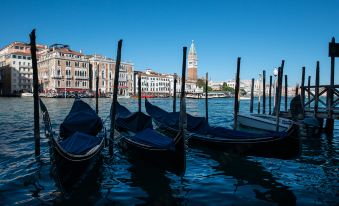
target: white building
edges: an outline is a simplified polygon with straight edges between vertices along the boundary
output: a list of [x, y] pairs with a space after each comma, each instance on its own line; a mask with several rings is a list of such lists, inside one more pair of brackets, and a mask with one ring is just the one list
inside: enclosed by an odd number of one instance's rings
[[[21, 42], [13, 42], [0, 50], [0, 63], [1, 77], [2, 81], [0, 85], [0, 94], [6, 94], [8, 95], [25, 91], [32, 91], [33, 83], [33, 73], [30, 46], [29, 44]], [[43, 45], [37, 45], [37, 57], [40, 52], [47, 47]]]

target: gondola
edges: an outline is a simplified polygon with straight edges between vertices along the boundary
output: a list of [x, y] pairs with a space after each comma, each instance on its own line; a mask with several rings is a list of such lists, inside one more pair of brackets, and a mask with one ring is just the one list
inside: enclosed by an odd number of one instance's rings
[[119, 144], [123, 151], [127, 153], [131, 162], [142, 162], [146, 164], [151, 164], [172, 172], [178, 175], [182, 175], [184, 173], [186, 164], [185, 153], [184, 136], [182, 130], [178, 130], [174, 138], [163, 135], [153, 129], [152, 121], [151, 117], [141, 112], [131, 112], [125, 107], [116, 102], [116, 118], [115, 127], [121, 137]]
[[[215, 127], [209, 125], [204, 117], [197, 117], [187, 114], [187, 135], [189, 138], [189, 144], [192, 145], [202, 146], [234, 153], [246, 155], [252, 155], [270, 157], [289, 158], [297, 156], [299, 154], [300, 148], [299, 140], [296, 133], [296, 126], [291, 127], [288, 131], [280, 132], [266, 132], [262, 134], [235, 130], [222, 127]], [[152, 104], [147, 99], [145, 103], [147, 113], [151, 116], [161, 132], [171, 135], [175, 134], [178, 130], [179, 112], [168, 112]]]
[[60, 126], [59, 134], [53, 133], [48, 110], [40, 98], [40, 109], [41, 109], [44, 122], [46, 135], [49, 139], [51, 159], [53, 165], [54, 175], [62, 192], [65, 197], [69, 197], [74, 189], [79, 188], [81, 184], [91, 173], [93, 169], [99, 161], [101, 152], [104, 147], [106, 132], [101, 119], [89, 105], [78, 98], [75, 98], [73, 105], [69, 113]]

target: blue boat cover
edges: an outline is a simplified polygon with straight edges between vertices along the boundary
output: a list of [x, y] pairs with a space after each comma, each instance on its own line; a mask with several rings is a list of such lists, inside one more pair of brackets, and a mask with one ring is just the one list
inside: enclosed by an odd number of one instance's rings
[[102, 120], [101, 119], [91, 107], [86, 103], [79, 99], [76, 99], [74, 102], [72, 107], [69, 113], [63, 122], [60, 126], [60, 135], [62, 138], [66, 138], [70, 136], [76, 132], [80, 132], [88, 134], [94, 136], [96, 136], [103, 126]]
[[139, 143], [153, 147], [161, 149], [164, 149], [175, 150], [175, 145], [173, 139], [163, 135], [157, 132], [152, 129], [148, 128], [145, 129], [137, 133], [136, 134], [136, 135], [131, 137], [132, 140]]
[[124, 117], [118, 117], [116, 120], [116, 127], [122, 129], [134, 132], [135, 133], [136, 133], [143, 130], [147, 128], [153, 129], [152, 120], [153, 119], [149, 116], [141, 112], [134, 112], [136, 113], [132, 113], [128, 116]]
[[101, 138], [99, 137], [94, 136], [90, 135], [80, 132], [75, 132], [70, 136], [59, 143], [62, 148], [67, 152], [71, 154], [80, 155], [86, 154], [86, 153], [101, 142]]
[[[258, 138], [275, 136], [282, 137], [286, 136], [287, 132], [268, 132], [264, 134], [260, 134], [234, 130], [223, 127], [216, 127], [210, 126], [207, 122], [204, 117], [195, 117], [191, 115], [187, 114], [187, 130], [194, 133], [204, 135], [208, 135], [216, 137], [233, 138]], [[147, 99], [145, 105], [147, 113], [152, 116], [155, 120], [164, 125], [171, 128], [175, 129], [179, 129], [179, 120], [180, 112], [168, 112], [156, 106], [151, 104]]]

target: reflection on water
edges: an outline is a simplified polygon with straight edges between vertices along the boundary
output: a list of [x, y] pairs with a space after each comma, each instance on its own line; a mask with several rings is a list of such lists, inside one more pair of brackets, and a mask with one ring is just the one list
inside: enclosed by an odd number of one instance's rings
[[[68, 200], [63, 197], [54, 177], [49, 154], [48, 144], [41, 129], [42, 155], [39, 162], [34, 157], [33, 126], [33, 102], [31, 98], [0, 98], [0, 163], [0, 205], [19, 204], [35, 205], [40, 204], [63, 204], [67, 203], [72, 205], [103, 204], [115, 203], [126, 205], [140, 204], [153, 205], [205, 205], [256, 204], [265, 205], [326, 204], [335, 205], [339, 203], [338, 198], [339, 185], [338, 180], [338, 149], [339, 127], [337, 120], [333, 136], [322, 135], [316, 138], [308, 137], [301, 137], [302, 145], [301, 155], [295, 159], [285, 160], [271, 158], [251, 157], [245, 157], [227, 153], [213, 151], [203, 148], [188, 148], [187, 155], [187, 169], [184, 177], [179, 177], [171, 173], [140, 164], [130, 164], [126, 156], [115, 145], [113, 158], [108, 155], [108, 151], [104, 150], [102, 161], [88, 179], [75, 191]], [[232, 99], [211, 99], [209, 105], [209, 118], [212, 125], [224, 126], [232, 124], [233, 103]], [[49, 110], [54, 130], [58, 130], [59, 125], [67, 114], [73, 101], [72, 99], [43, 99]], [[190, 114], [201, 116], [205, 115], [204, 101], [187, 99], [187, 110]], [[109, 113], [110, 105], [110, 99], [99, 99], [99, 114], [104, 120]], [[172, 99], [152, 99], [152, 103], [170, 111], [172, 107]], [[137, 102], [133, 99], [120, 99], [121, 103], [132, 110], [137, 111]], [[241, 110], [248, 111], [250, 101], [241, 101]], [[94, 106], [95, 99], [85, 99], [90, 105]], [[104, 123], [109, 127], [109, 119]]]

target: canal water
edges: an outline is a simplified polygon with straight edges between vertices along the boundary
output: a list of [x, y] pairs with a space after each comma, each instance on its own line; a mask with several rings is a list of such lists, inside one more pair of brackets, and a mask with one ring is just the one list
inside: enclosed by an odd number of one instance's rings
[[[198, 148], [187, 148], [187, 167], [185, 176], [179, 177], [169, 172], [160, 171], [154, 168], [136, 166], [129, 163], [125, 155], [116, 146], [114, 150], [114, 156], [110, 157], [107, 150], [104, 151], [102, 160], [89, 180], [76, 191], [70, 198], [66, 199], [62, 196], [54, 178], [51, 165], [48, 144], [41, 126], [42, 148], [41, 161], [36, 161], [34, 154], [33, 119], [33, 98], [0, 98], [0, 205], [37, 205], [44, 204], [99, 205], [109, 204], [130, 205], [278, 205], [339, 205], [339, 157], [338, 153], [339, 143], [339, 124], [336, 120], [334, 133], [331, 137], [323, 134], [319, 137], [307, 137], [301, 136], [301, 152], [299, 156], [287, 160], [249, 156], [241, 156]], [[232, 125], [233, 99], [212, 99], [209, 103], [209, 117], [211, 125], [226, 126]], [[58, 131], [58, 126], [64, 119], [73, 103], [73, 99], [43, 99], [49, 111], [54, 130]], [[205, 115], [204, 100], [187, 100], [187, 111], [191, 114], [201, 116]], [[111, 103], [111, 99], [99, 99], [99, 114], [104, 120], [108, 116]], [[150, 99], [151, 102], [167, 110], [172, 109], [172, 99]], [[119, 99], [120, 103], [135, 111], [137, 107], [137, 101], [133, 99]], [[243, 100], [239, 109], [244, 112], [249, 112], [249, 101]], [[95, 99], [83, 99], [95, 108]], [[106, 121], [107, 127], [110, 121]]]

